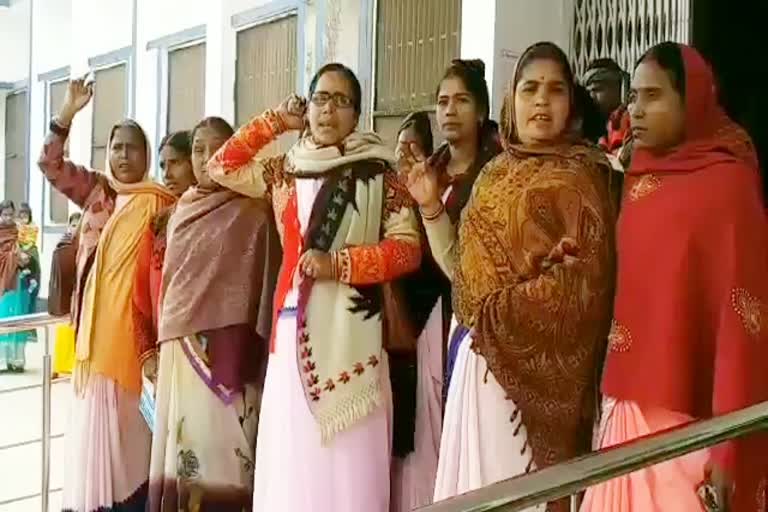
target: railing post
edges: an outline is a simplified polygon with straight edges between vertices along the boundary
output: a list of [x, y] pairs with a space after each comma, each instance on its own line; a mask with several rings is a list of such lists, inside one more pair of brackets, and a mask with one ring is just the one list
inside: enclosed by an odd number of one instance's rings
[[580, 495], [578, 494], [574, 494], [570, 496], [570, 512], [578, 512], [580, 507]]
[[42, 427], [42, 483], [41, 496], [42, 512], [49, 512], [50, 466], [51, 421], [51, 399], [52, 375], [51, 360], [49, 338], [49, 325], [42, 328], [44, 344], [43, 369], [43, 381], [42, 392], [43, 396]]

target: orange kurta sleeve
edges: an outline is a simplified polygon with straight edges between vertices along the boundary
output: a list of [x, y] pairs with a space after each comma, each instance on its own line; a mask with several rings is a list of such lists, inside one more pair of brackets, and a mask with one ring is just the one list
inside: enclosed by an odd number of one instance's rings
[[376, 244], [345, 248], [339, 252], [340, 264], [339, 280], [348, 284], [365, 285], [391, 281], [418, 269], [421, 262], [422, 253], [419, 227], [410, 196], [394, 173], [387, 172], [384, 179], [385, 203], [382, 224], [382, 240]]
[[246, 196], [256, 198], [268, 196], [270, 193], [274, 168], [282, 166], [284, 156], [258, 158], [258, 153], [282, 133], [282, 123], [273, 111], [268, 111], [263, 114], [254, 118], [248, 123], [239, 129], [219, 150], [212, 158], [208, 165], [208, 171], [211, 178], [222, 186]]

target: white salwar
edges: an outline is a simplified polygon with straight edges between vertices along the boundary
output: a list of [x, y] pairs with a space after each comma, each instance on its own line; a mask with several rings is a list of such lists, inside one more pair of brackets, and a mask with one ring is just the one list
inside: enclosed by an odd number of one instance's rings
[[[531, 448], [527, 441], [527, 431], [523, 423], [524, 419], [513, 401], [505, 399], [505, 392], [491, 373], [484, 358], [471, 350], [471, 334], [466, 334], [459, 347], [448, 391], [434, 498], [436, 502], [469, 492], [536, 469]], [[526, 512], [544, 512], [546, 505], [540, 505], [526, 510]], [[458, 327], [454, 318], [452, 332]]]

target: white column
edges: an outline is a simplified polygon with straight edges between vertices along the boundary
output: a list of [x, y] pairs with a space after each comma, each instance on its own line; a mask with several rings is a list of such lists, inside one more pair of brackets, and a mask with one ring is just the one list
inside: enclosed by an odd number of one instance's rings
[[486, 64], [486, 78], [489, 84], [491, 99], [491, 117], [497, 119], [508, 82], [512, 79], [516, 62], [527, 47], [539, 41], [551, 41], [557, 44], [570, 55], [571, 51], [570, 46], [574, 4], [574, 0], [473, 0], [462, 3], [461, 58], [482, 58]]

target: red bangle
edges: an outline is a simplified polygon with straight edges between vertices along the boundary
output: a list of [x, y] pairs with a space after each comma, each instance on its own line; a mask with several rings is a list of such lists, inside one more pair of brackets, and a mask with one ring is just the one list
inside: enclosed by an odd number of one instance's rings
[[269, 109], [264, 112], [263, 116], [267, 123], [269, 124], [270, 128], [275, 135], [279, 135], [285, 132], [287, 129], [286, 125], [281, 115], [271, 109]]

